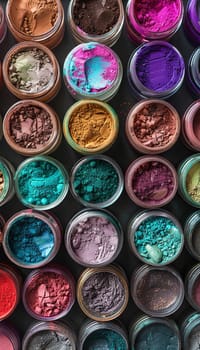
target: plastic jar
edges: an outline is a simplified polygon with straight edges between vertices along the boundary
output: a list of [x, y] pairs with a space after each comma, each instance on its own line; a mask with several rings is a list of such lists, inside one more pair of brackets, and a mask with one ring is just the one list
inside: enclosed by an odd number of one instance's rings
[[176, 142], [179, 136], [180, 132], [180, 119], [179, 115], [177, 111], [170, 103], [156, 99], [151, 100], [144, 100], [137, 103], [129, 112], [127, 116], [126, 121], [125, 127], [126, 135], [131, 145], [137, 150], [142, 153], [151, 154], [158, 154], [166, 151], [170, 149]]
[[171, 347], [175, 350], [181, 350], [181, 342], [179, 330], [176, 324], [173, 320], [169, 319], [164, 319], [149, 317], [145, 315], [136, 320], [132, 325], [130, 329], [130, 339], [131, 349], [138, 350], [142, 349], [142, 345], [146, 350], [146, 348], [150, 349], [154, 349], [155, 346], [157, 349], [164, 350]]
[[2, 348], [8, 350], [20, 350], [21, 346], [21, 344], [19, 336], [16, 330], [7, 322], [1, 322], [0, 325], [0, 339]]
[[0, 276], [1, 280], [0, 289], [0, 321], [1, 321], [11, 316], [16, 308], [20, 300], [21, 286], [21, 281], [22, 283], [21, 277], [16, 270], [6, 264], [1, 263], [0, 266]]
[[95, 154], [104, 152], [108, 150], [114, 143], [117, 138], [119, 130], [119, 124], [118, 115], [112, 107], [106, 103], [99, 101], [95, 100], [82, 100], [73, 104], [67, 111], [64, 117], [63, 124], [63, 132], [66, 140], [70, 146], [76, 151], [82, 154]]
[[[40, 43], [50, 48], [53, 48], [59, 45], [63, 38], [64, 34], [65, 27], [64, 18], [64, 11], [61, 0], [53, 0], [49, 5], [47, 2], [41, 6], [36, 2], [32, 2], [27, 0], [23, 1], [15, 0], [8, 0], [6, 8], [6, 16], [8, 27], [10, 31], [14, 37], [18, 42], [32, 40]], [[31, 23], [34, 19], [36, 23]]]
[[190, 215], [187, 219], [185, 223], [184, 229], [184, 233], [186, 246], [189, 252], [196, 260], [200, 261], [199, 237], [200, 229], [200, 211], [196, 211]]
[[120, 60], [116, 53], [110, 48], [105, 45], [95, 42], [91, 42], [78, 45], [69, 52], [65, 60], [63, 68], [63, 78], [68, 91], [75, 100], [84, 99], [97, 99], [103, 101], [108, 101], [115, 96], [121, 83], [123, 72], [123, 68]]
[[3, 240], [2, 242], [4, 250], [8, 258], [15, 264], [21, 267], [28, 268], [38, 268], [48, 263], [56, 256], [61, 244], [62, 235], [62, 230], [58, 219], [51, 214], [46, 212], [39, 212], [29, 209], [16, 212], [5, 224], [3, 232]]
[[[64, 267], [54, 265], [50, 266], [49, 266], [38, 269], [31, 272], [27, 277], [24, 283], [22, 295], [23, 304], [28, 314], [32, 317], [38, 320], [45, 321], [54, 321], [63, 317], [67, 315], [71, 309], [75, 301], [75, 281], [71, 273]], [[44, 299], [41, 302], [41, 297], [45, 298], [45, 294], [48, 294], [49, 302], [49, 306]]]
[[186, 317], [182, 323], [181, 328], [182, 346], [183, 350], [189, 350], [187, 349], [193, 350], [198, 349], [199, 345], [199, 338], [200, 334], [199, 330], [200, 324], [200, 314], [196, 312], [192, 312], [194, 313], [191, 313]]
[[[68, 9], [68, 13], [67, 18], [69, 27], [74, 38], [78, 43], [91, 42], [89, 41], [98, 42], [104, 44], [108, 46], [113, 46], [118, 40], [121, 34], [123, 26], [124, 20], [124, 11], [123, 4], [121, 0], [116, 0], [116, 6], [113, 4], [113, 9], [109, 7], [110, 3], [106, 4], [107, 0], [104, 5], [96, 4], [97, 9], [93, 7], [93, 15], [92, 12], [92, 7], [93, 3], [87, 4], [85, 9], [82, 8], [82, 12], [83, 17], [82, 21], [87, 18], [87, 22], [86, 26], [88, 29], [89, 33], [85, 30], [80, 27], [82, 27], [81, 23], [77, 24], [77, 21], [81, 22], [77, 16], [74, 12], [77, 6], [77, 0], [72, 0], [69, 4]], [[91, 14], [89, 16], [87, 6], [89, 6]], [[118, 8], [118, 18], [116, 15], [116, 7]], [[110, 25], [112, 17], [113, 15], [113, 20], [111, 26]], [[79, 10], [77, 7], [77, 12]], [[79, 14], [80, 17], [80, 11]]]
[[167, 40], [173, 36], [177, 31], [181, 25], [183, 17], [184, 9], [183, 2], [180, 0], [176, 0], [172, 2], [168, 3], [159, 0], [149, 3], [149, 5], [146, 3], [142, 4], [140, 0], [129, 0], [126, 7], [126, 27], [129, 38], [135, 42], [138, 43], [154, 40]]
[[191, 40], [197, 44], [199, 45], [200, 43], [200, 33], [199, 14], [199, 5], [198, 0], [188, 0], [187, 3], [185, 17], [185, 31], [189, 38]]
[[[127, 67], [128, 80], [135, 96], [139, 98], [168, 98], [178, 91], [183, 82], [185, 73], [185, 66], [183, 58], [179, 51], [174, 46], [167, 42], [163, 41], [156, 41], [145, 43], [136, 48], [130, 58]], [[162, 65], [162, 71], [159, 69]]]
[[2, 206], [6, 203], [11, 200], [14, 195], [15, 191], [14, 188], [14, 184], [13, 179], [15, 170], [11, 163], [6, 159], [2, 157], [0, 157], [0, 206]]
[[107, 156], [101, 155], [94, 156], [89, 156], [82, 158], [76, 162], [72, 169], [70, 177], [70, 186], [72, 194], [76, 200], [80, 202], [82, 205], [91, 207], [92, 208], [104, 208], [109, 206], [116, 202], [120, 196], [123, 190], [124, 183], [122, 170], [116, 162], [111, 158]]
[[199, 131], [200, 119], [200, 100], [197, 100], [190, 105], [186, 111], [182, 119], [182, 134], [184, 138], [184, 140], [186, 144], [189, 148], [194, 150], [200, 152], [200, 135]]
[[73, 216], [67, 225], [65, 232], [65, 246], [68, 253], [74, 261], [84, 266], [91, 267], [96, 267], [108, 265], [116, 259], [120, 252], [123, 244], [123, 233], [122, 228], [118, 220], [110, 212], [103, 210], [84, 209]]
[[128, 226], [128, 239], [130, 247], [133, 253], [144, 263], [155, 266], [162, 266], [174, 262], [178, 257], [182, 251], [184, 244], [184, 237], [181, 225], [180, 224], [173, 214], [163, 210], [146, 210], [141, 212], [140, 212], [131, 219]]
[[[46, 102], [52, 100], [57, 94], [61, 86], [60, 68], [57, 60], [52, 51], [45, 46], [36, 42], [30, 41], [19, 43], [12, 47], [6, 54], [3, 61], [3, 76], [5, 84], [9, 91], [19, 99], [32, 99]], [[36, 71], [35, 81], [32, 77], [29, 70]], [[26, 83], [22, 78], [26, 72]], [[13, 73], [13, 66], [15, 70]]]
[[200, 48], [196, 48], [192, 53], [188, 62], [187, 71], [187, 82], [190, 89], [199, 99], [200, 91], [200, 67], [199, 69], [200, 61]]
[[3, 8], [1, 4], [0, 5], [0, 44], [2, 43], [5, 37], [7, 32], [7, 28], [5, 16]]
[[109, 322], [105, 323], [88, 320], [86, 320], [81, 327], [79, 333], [78, 346], [79, 350], [88, 350], [88, 344], [92, 345], [95, 344], [95, 348], [97, 349], [97, 345], [103, 349], [110, 349], [109, 346], [115, 347], [120, 346], [120, 350], [128, 350], [129, 348], [127, 336], [126, 332], [123, 326], [118, 322]]
[[57, 322], [39, 322], [39, 321], [31, 324], [27, 330], [23, 338], [22, 343], [22, 350], [34, 350], [36, 345], [38, 348], [38, 350], [44, 349], [47, 339], [52, 338], [52, 342], [55, 347], [59, 346], [63, 346], [67, 349], [75, 350], [77, 349], [76, 344], [77, 342], [75, 334], [71, 327], [64, 323], [59, 321]]
[[183, 161], [180, 165], [178, 171], [179, 192], [181, 196], [186, 202], [194, 207], [200, 208], [199, 178], [200, 170], [200, 153], [196, 153], [196, 154], [190, 156]]
[[[111, 265], [107, 265], [109, 266], [94, 268], [88, 268], [83, 271], [78, 280], [77, 287], [77, 300], [81, 309], [87, 316], [96, 321], [110, 321], [116, 318], [122, 314], [126, 307], [128, 302], [129, 297], [129, 293], [127, 279], [125, 274], [122, 268]], [[93, 294], [92, 290], [95, 290], [95, 302], [92, 303], [90, 299]]]
[[176, 312], [180, 307], [183, 301], [184, 297], [184, 286], [181, 278], [178, 272], [174, 268], [165, 266], [166, 267], [155, 267], [146, 265], [142, 265], [133, 272], [131, 280], [130, 290], [133, 300], [137, 306], [141, 310], [148, 315], [154, 317], [165, 317], [170, 315]]
[[195, 310], [200, 311], [200, 264], [197, 264], [191, 268], [188, 273], [185, 280], [185, 291], [187, 300], [190, 304]]
[[60, 162], [53, 158], [48, 156], [36, 156], [28, 159], [22, 162], [18, 167], [16, 171], [14, 179], [15, 183], [16, 194], [18, 198], [25, 206], [39, 210], [47, 210], [53, 208], [57, 206], [63, 201], [66, 196], [68, 192], [69, 185], [68, 176], [67, 172], [65, 168]]
[[143, 156], [138, 158], [131, 163], [126, 171], [125, 176], [125, 185], [126, 191], [131, 200], [137, 205], [144, 208], [149, 208], [149, 209], [162, 207], [170, 202], [174, 197], [177, 191], [178, 183], [176, 171], [173, 165], [166, 159], [162, 157], [158, 156]]

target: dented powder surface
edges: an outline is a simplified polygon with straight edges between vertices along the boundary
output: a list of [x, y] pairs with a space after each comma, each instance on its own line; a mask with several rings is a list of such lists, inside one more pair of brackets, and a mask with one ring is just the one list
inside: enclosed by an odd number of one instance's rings
[[54, 331], [50, 330], [46, 330], [40, 331], [34, 334], [30, 339], [27, 346], [27, 350], [73, 350], [72, 345], [69, 339], [64, 335]]

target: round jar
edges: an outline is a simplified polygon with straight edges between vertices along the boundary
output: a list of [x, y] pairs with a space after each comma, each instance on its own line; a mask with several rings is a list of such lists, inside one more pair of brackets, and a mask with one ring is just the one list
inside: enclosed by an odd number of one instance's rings
[[129, 348], [127, 336], [125, 329], [117, 322], [109, 322], [105, 323], [88, 320], [83, 323], [79, 332], [78, 347], [79, 350], [98, 349], [113, 349], [128, 350]]
[[66, 140], [71, 147], [76, 151], [82, 154], [95, 154], [104, 152], [108, 150], [114, 143], [117, 138], [119, 130], [119, 123], [118, 116], [115, 111], [111, 106], [106, 103], [99, 101], [95, 100], [81, 100], [81, 101], [74, 103], [67, 111], [64, 117], [63, 124], [63, 132]]
[[[179, 51], [173, 46], [170, 43], [162, 41], [152, 41], [141, 45], [136, 49], [134, 51], [129, 60], [127, 67], [127, 71], [129, 84], [132, 89], [134, 94], [139, 98], [168, 98], [178, 91], [183, 82], [185, 73], [185, 66], [183, 58]], [[162, 66], [162, 72], [160, 69]]]
[[188, 0], [187, 3], [185, 17], [185, 31], [189, 38], [191, 40], [196, 44], [200, 45], [200, 32], [199, 13], [199, 4], [198, 0]]
[[184, 286], [181, 278], [178, 272], [174, 268], [170, 267], [155, 267], [146, 265], [142, 265], [134, 271], [131, 280], [131, 284], [130, 289], [133, 300], [137, 306], [141, 310], [148, 315], [154, 317], [165, 317], [170, 315], [176, 312], [180, 307], [183, 301], [184, 297]]
[[193, 308], [199, 312], [200, 310], [200, 264], [197, 264], [190, 269], [186, 277], [185, 284], [185, 288], [186, 298], [187, 300]]
[[64, 323], [59, 321], [57, 322], [39, 322], [39, 321], [30, 325], [25, 334], [22, 341], [22, 350], [35, 350], [37, 347], [37, 350], [49, 350], [53, 349], [57, 350], [59, 349], [72, 350], [76, 350], [76, 346], [77, 340], [74, 331], [69, 326]]
[[125, 176], [125, 185], [126, 191], [131, 200], [137, 205], [144, 208], [149, 208], [149, 209], [161, 207], [169, 203], [174, 197], [177, 191], [178, 184], [176, 171], [173, 165], [166, 159], [162, 157], [158, 156], [143, 156], [138, 158], [131, 163], [126, 171]]
[[6, 8], [6, 16], [9, 30], [18, 42], [32, 40], [40, 43], [50, 48], [53, 48], [59, 45], [63, 38], [64, 34], [65, 27], [64, 20], [64, 11], [61, 0], [46, 1], [42, 3], [38, 0], [34, 1], [24, 0], [8, 0]]
[[0, 61], [0, 91], [2, 89], [3, 83], [2, 69], [2, 65]]
[[184, 138], [184, 140], [186, 144], [189, 148], [194, 150], [200, 152], [200, 131], [199, 133], [200, 125], [200, 100], [197, 100], [190, 105], [186, 111], [182, 119], [182, 134]]
[[27, 209], [15, 213], [5, 224], [3, 232], [3, 242], [2, 242], [4, 250], [8, 258], [15, 264], [21, 267], [28, 268], [38, 268], [50, 262], [56, 255], [60, 247], [62, 238], [61, 236], [62, 232], [61, 227], [57, 219], [52, 214], [45, 212], [38, 212], [34, 210]]
[[48, 154], [55, 151], [59, 145], [62, 137], [61, 126], [59, 118], [55, 111], [48, 105], [38, 101], [30, 100], [24, 100], [16, 103], [10, 107], [4, 117], [3, 124], [3, 132], [7, 143], [14, 151], [25, 156], [32, 156], [40, 154]]
[[182, 345], [183, 350], [189, 350], [187, 349], [193, 350], [198, 349], [199, 345], [200, 329], [200, 314], [196, 312], [193, 312], [188, 315], [182, 323], [181, 327]]
[[21, 276], [11, 267], [5, 264], [0, 264], [0, 282], [1, 280], [0, 287], [0, 321], [1, 321], [11, 316], [16, 308], [20, 300], [21, 280]]
[[184, 237], [182, 229], [180, 224], [176, 218], [170, 213], [166, 211], [154, 210], [148, 210], [140, 212], [131, 219], [128, 226], [128, 239], [130, 247], [133, 253], [144, 263], [155, 266], [161, 266], [166, 265], [173, 262], [177, 259], [181, 252], [183, 248], [184, 242]]
[[190, 215], [187, 219], [184, 228], [184, 233], [186, 246], [189, 252], [196, 260], [200, 261], [200, 211], [196, 211]]
[[130, 339], [131, 349], [138, 350], [142, 350], [146, 349], [153, 350], [167, 350], [165, 349], [181, 350], [181, 342], [179, 330], [176, 324], [173, 320], [167, 319], [162, 319], [150, 317], [144, 315], [132, 324], [130, 331]]
[[112, 214], [107, 211], [101, 210], [85, 209], [75, 214], [69, 222], [65, 231], [65, 246], [68, 253], [74, 261], [84, 266], [91, 267], [96, 267], [108, 265], [116, 259], [120, 252], [123, 244], [123, 233], [122, 228], [118, 220]]
[[196, 154], [190, 156], [183, 161], [180, 165], [178, 170], [178, 174], [179, 192], [182, 197], [186, 202], [194, 207], [199, 208], [200, 208], [200, 157], [200, 153], [196, 153]]
[[199, 99], [200, 91], [200, 48], [196, 48], [192, 53], [188, 62], [187, 71], [187, 82], [190, 89]]
[[[3, 136], [3, 130], [2, 117], [0, 113], [0, 142]], [[0, 88], [1, 86], [1, 66], [0, 68]]]
[[15, 170], [11, 163], [6, 159], [2, 157], [0, 157], [0, 206], [2, 206], [10, 200], [11, 200], [15, 193], [14, 186], [13, 178]]
[[65, 60], [63, 68], [63, 78], [68, 91], [75, 100], [84, 99], [97, 99], [103, 101], [108, 101], [115, 96], [119, 88], [122, 79], [123, 71], [122, 65], [120, 59], [114, 51], [105, 45], [95, 42], [90, 42], [88, 43], [84, 43], [77, 46], [70, 51]]
[[151, 154], [158, 154], [166, 151], [170, 149], [176, 142], [179, 136], [180, 132], [180, 118], [178, 113], [174, 107], [170, 103], [156, 99], [152, 100], [144, 100], [139, 102], [135, 105], [133, 107], [128, 114], [126, 119], [126, 123], [125, 127], [126, 135], [131, 145], [137, 150], [142, 153]]
[[111, 265], [105, 267], [91, 268], [84, 270], [79, 278], [77, 285], [77, 300], [81, 309], [87, 316], [96, 321], [110, 321], [116, 318], [122, 314], [126, 307], [128, 302], [129, 297], [129, 293], [127, 279], [124, 272], [121, 268]]
[[75, 164], [72, 169], [70, 177], [70, 186], [72, 194], [76, 200], [78, 200], [82, 205], [91, 207], [92, 208], [102, 208], [107, 207], [115, 203], [120, 196], [123, 190], [124, 182], [123, 178], [123, 174], [118, 164], [111, 158], [107, 156], [99, 155], [91, 156], [85, 157], [79, 160]]
[[68, 175], [66, 170], [62, 164], [54, 158], [47, 156], [36, 156], [28, 159], [22, 162], [18, 167], [16, 171], [14, 179], [15, 183], [16, 194], [18, 198], [25, 206], [39, 210], [47, 210], [53, 208], [57, 206], [63, 201], [67, 194], [69, 185], [68, 182]]
[[[22, 295], [23, 304], [28, 314], [32, 317], [38, 320], [45, 321], [53, 321], [63, 317], [67, 315], [71, 309], [75, 301], [75, 281], [72, 275], [65, 267], [57, 266], [50, 266], [35, 270], [30, 273], [27, 277], [24, 283]], [[48, 298], [48, 301], [45, 299]]]
[[0, 325], [0, 342], [2, 349], [7, 350], [20, 350], [21, 348], [21, 344], [19, 336], [15, 329], [7, 322], [1, 322]]
[[5, 37], [7, 32], [7, 28], [5, 16], [3, 8], [1, 4], [0, 5], [0, 44], [2, 43]]
[[17, 44], [10, 49], [5, 56], [3, 62], [3, 76], [5, 84], [9, 91], [19, 99], [32, 99], [46, 102], [52, 100], [57, 94], [60, 88], [61, 84], [60, 70], [58, 62], [52, 51], [45, 46], [39, 43], [28, 41], [30, 42], [24, 42]]
[[68, 24], [70, 28], [72, 34], [75, 40], [80, 43], [93, 41], [94, 42], [98, 42], [109, 46], [113, 46], [118, 40], [121, 34], [123, 26], [124, 20], [124, 10], [122, 0], [107, 0], [103, 2], [99, 1], [91, 0], [83, 4], [83, 0], [73, 0], [69, 3], [68, 10]]

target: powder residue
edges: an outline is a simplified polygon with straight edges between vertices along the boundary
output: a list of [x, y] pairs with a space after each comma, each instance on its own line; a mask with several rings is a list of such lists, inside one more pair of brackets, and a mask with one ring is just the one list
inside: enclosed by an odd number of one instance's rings
[[43, 34], [51, 30], [54, 26], [58, 16], [58, 6], [56, 0], [36, 0], [32, 1], [28, 0], [12, 0], [11, 2], [10, 13], [14, 26], [20, 31], [28, 35], [33, 36], [38, 36]]
[[189, 195], [193, 201], [200, 203], [200, 164], [199, 162], [195, 164], [194, 164], [189, 171], [186, 178], [186, 188]]
[[17, 293], [15, 284], [13, 280], [9, 274], [1, 269], [0, 270], [0, 319], [5, 317], [11, 312], [14, 307], [16, 303], [17, 297]]
[[155, 33], [164, 32], [169, 30], [176, 25], [177, 22], [180, 15], [181, 7], [179, 0], [136, 0], [134, 6], [134, 13], [137, 20], [139, 24], [148, 30]]
[[94, 274], [87, 279], [84, 284], [82, 288], [82, 292], [83, 300], [85, 305], [92, 313], [106, 315], [117, 312], [123, 304], [125, 300], [125, 293], [124, 288], [121, 282], [117, 276], [111, 273], [107, 272], [100, 272]]
[[54, 331], [48, 330], [44, 330], [34, 334], [30, 339], [26, 348], [28, 350], [73, 350], [72, 345], [70, 340], [64, 335]]
[[93, 103], [86, 103], [74, 109], [76, 110], [71, 114], [69, 124], [69, 129], [71, 136], [76, 143], [82, 147], [92, 149], [98, 148], [107, 142], [111, 134], [113, 127], [113, 123], [112, 118], [109, 112], [104, 108], [100, 105]]
[[187, 345], [189, 350], [198, 350], [200, 346], [200, 326], [198, 325], [195, 327], [191, 328], [191, 330], [189, 334]]
[[103, 350], [127, 350], [127, 345], [125, 341], [122, 336], [118, 333], [109, 329], [100, 329], [93, 332], [89, 335], [84, 343], [83, 350], [98, 350], [102, 349]]

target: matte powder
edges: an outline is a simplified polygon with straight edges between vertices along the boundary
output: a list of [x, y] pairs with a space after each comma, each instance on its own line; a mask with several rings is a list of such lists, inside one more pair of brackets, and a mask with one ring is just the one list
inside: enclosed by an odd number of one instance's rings
[[189, 335], [188, 343], [187, 346], [188, 344], [188, 349], [191, 350], [198, 350], [200, 347], [200, 326], [195, 326], [197, 327], [194, 327], [191, 331]]
[[2, 350], [14, 350], [14, 349], [13, 345], [11, 341], [4, 333], [0, 331], [0, 345]]
[[46, 330], [37, 333], [32, 336], [25, 350], [72, 350], [72, 345], [69, 339], [63, 335], [58, 333], [54, 331]]

